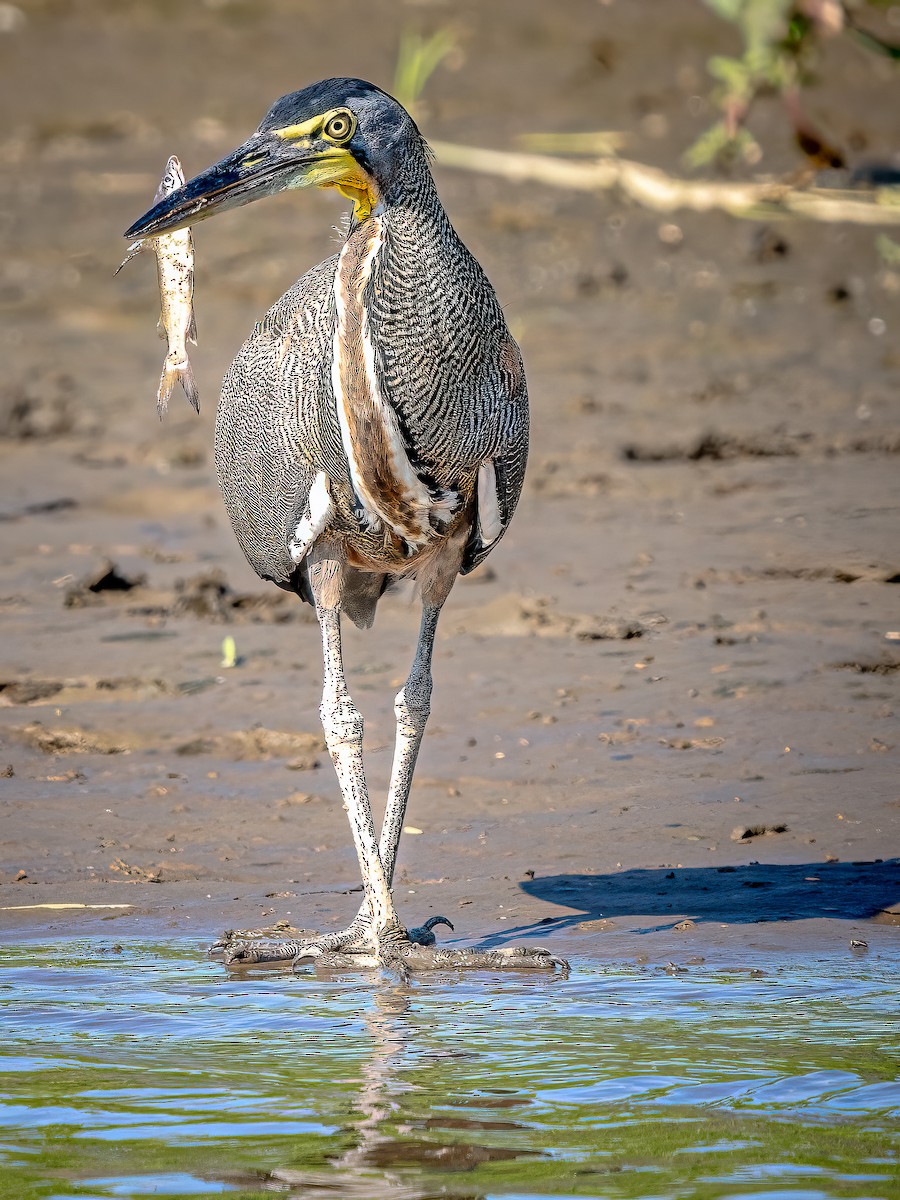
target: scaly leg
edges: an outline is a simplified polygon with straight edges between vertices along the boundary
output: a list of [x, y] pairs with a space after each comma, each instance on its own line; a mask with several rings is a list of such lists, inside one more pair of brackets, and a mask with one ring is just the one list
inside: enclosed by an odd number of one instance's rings
[[[402, 830], [415, 767], [430, 709], [432, 686], [431, 664], [436, 628], [441, 609], [440, 605], [424, 605], [414, 661], [408, 679], [396, 697], [394, 708], [397, 725], [395, 748], [388, 796], [379, 843], [379, 851], [388, 885], [392, 884], [399, 841]], [[409, 939], [418, 945], [430, 946], [435, 944], [434, 925], [443, 924], [453, 929], [452, 923], [444, 917], [432, 917], [419, 928], [409, 930]], [[367, 899], [361, 906], [356, 921], [365, 925], [369, 919]]]
[[[389, 793], [379, 845], [381, 859], [388, 882], [392, 882], [397, 852], [415, 767], [429, 713], [432, 688], [431, 663], [437, 625], [441, 610], [459, 573], [470, 528], [467, 522], [461, 521], [445, 542], [443, 552], [432, 559], [419, 578], [423, 610], [415, 658], [407, 681], [395, 700], [397, 732]], [[421, 930], [412, 930], [408, 940], [396, 941], [381, 949], [379, 965], [392, 967], [405, 977], [412, 971], [443, 969], [512, 969], [568, 970], [568, 963], [545, 950], [526, 946], [489, 950], [474, 948], [437, 948], [429, 926], [438, 922], [451, 923], [444, 918], [431, 918]], [[347, 958], [338, 952], [323, 959], [323, 964], [338, 968], [347, 965]]]
[[341, 651], [339, 610], [335, 608], [320, 608], [319, 617], [322, 629], [325, 666], [323, 696], [320, 713], [327, 743], [335, 768], [344, 802], [350, 821], [368, 908], [377, 931], [399, 925], [394, 908], [386, 875], [380, 858], [365, 778], [362, 753], [363, 718], [351, 699], [345, 683]]
[[310, 577], [323, 636], [324, 682], [321, 718], [350, 820], [365, 890], [365, 903], [348, 930], [315, 938], [307, 943], [287, 942], [275, 945], [240, 944], [225, 949], [225, 962], [235, 965], [292, 958], [295, 968], [310, 960], [332, 969], [388, 966], [407, 978], [411, 970], [512, 968], [567, 971], [568, 963], [544, 950], [527, 946], [494, 950], [434, 948], [433, 925], [447, 920], [433, 917], [410, 938], [397, 919], [390, 889], [413, 773], [430, 709], [432, 652], [439, 613], [458, 571], [466, 538], [458, 533], [447, 540], [447, 554], [437, 559], [422, 582], [423, 615], [415, 658], [407, 683], [396, 698], [397, 734], [388, 801], [380, 842], [376, 843], [362, 760], [362, 717], [347, 692], [341, 654], [339, 615], [342, 564], [338, 552], [321, 553], [310, 566]]
[[[423, 608], [415, 656], [408, 679], [394, 701], [397, 730], [389, 791], [379, 843], [379, 853], [388, 884], [392, 884], [397, 853], [416, 763], [430, 710], [432, 687], [432, 657], [439, 615], [459, 572], [468, 535], [468, 525], [461, 523], [446, 541], [444, 552], [433, 559], [419, 578]], [[512, 969], [568, 970], [568, 963], [545, 950], [525, 946], [495, 950], [435, 948], [434, 924], [453, 925], [444, 917], [431, 917], [421, 928], [409, 930], [408, 939], [392, 940], [372, 955], [364, 946], [350, 947], [347, 953], [338, 945], [318, 959], [322, 965], [333, 969], [378, 965], [392, 967], [405, 977], [412, 971], [443, 969]], [[366, 899], [355, 921], [365, 926], [370, 923]], [[304, 960], [302, 953], [295, 960], [295, 967]]]
[[[395, 699], [396, 739], [388, 796], [379, 843], [379, 850], [388, 884], [392, 884], [398, 848], [416, 764], [430, 710], [432, 687], [431, 667], [436, 630], [441, 611], [459, 571], [468, 535], [469, 526], [462, 521], [447, 539], [442, 552], [427, 565], [419, 581], [423, 608], [414, 660], [407, 680]], [[455, 928], [445, 917], [432, 917], [420, 927], [409, 931], [409, 941], [424, 946], [434, 946], [436, 941], [432, 926], [442, 924]], [[365, 922], [368, 917], [366, 900], [355, 919]]]
[[[397, 733], [389, 792], [379, 844], [379, 854], [388, 887], [392, 884], [398, 845], [402, 829], [417, 758], [429, 714], [432, 688], [431, 662], [440, 606], [424, 605], [415, 658], [407, 681], [395, 699]], [[314, 938], [321, 951], [346, 951], [351, 954], [356, 945], [360, 950], [373, 949], [368, 935], [373, 925], [367, 897], [348, 929]], [[226, 944], [223, 951], [230, 962], [282, 961], [296, 958], [310, 943], [294, 941], [249, 946], [245, 944], [236, 946], [232, 952]], [[452, 923], [443, 916], [430, 917], [421, 927], [409, 930], [409, 940], [417, 945], [432, 946], [437, 942], [432, 928], [440, 923], [453, 929]]]
[[436, 629], [441, 607], [424, 605], [414, 661], [408, 678], [395, 699], [394, 709], [397, 726], [395, 747], [389, 791], [379, 843], [379, 849], [386, 877], [392, 884], [398, 847], [417, 759], [429, 715], [432, 690], [431, 665]]

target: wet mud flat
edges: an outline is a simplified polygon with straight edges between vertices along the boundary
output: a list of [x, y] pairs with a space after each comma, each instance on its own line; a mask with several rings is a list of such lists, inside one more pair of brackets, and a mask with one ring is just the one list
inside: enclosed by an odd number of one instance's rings
[[[450, 215], [493, 279], [525, 356], [535, 416], [527, 490], [510, 533], [486, 565], [450, 597], [439, 634], [433, 707], [399, 859], [397, 898], [409, 924], [445, 912], [460, 942], [536, 939], [595, 961], [707, 955], [732, 963], [749, 947], [772, 953], [886, 951], [898, 938], [900, 639], [898, 513], [900, 275], [878, 255], [873, 230], [792, 224], [771, 228], [714, 215], [653, 215], [617, 201], [437, 171]], [[129, 16], [91, 2], [69, 10], [38, 4], [0, 43], [0, 90], [10, 119], [0, 147], [0, 219], [12, 250], [2, 263], [0, 450], [3, 464], [0, 689], [0, 933], [10, 942], [33, 936], [165, 937], [286, 921], [303, 928], [339, 929], [359, 905], [357, 867], [316, 718], [321, 683], [319, 637], [308, 609], [257, 581], [239, 555], [216, 489], [211, 459], [213, 405], [222, 373], [252, 324], [301, 271], [331, 252], [339, 207], [325, 194], [283, 197], [203, 225], [196, 230], [199, 421], [184, 403], [160, 426], [153, 405], [160, 360], [152, 269], [111, 277], [123, 251], [119, 233], [145, 208], [166, 155], [177, 150], [190, 174], [241, 142], [275, 96], [332, 71], [389, 81], [403, 25], [439, 20], [411, 8], [338, 4], [299, 30], [286, 4], [143, 8]], [[422, 124], [430, 136], [499, 147], [532, 129], [626, 128], [633, 156], [679, 170], [678, 155], [710, 118], [694, 112], [708, 54], [729, 51], [727, 32], [699, 4], [666, 5], [573, 3], [563, 17], [536, 3], [455, 6], [463, 53], [431, 82]], [[386, 790], [393, 735], [392, 701], [412, 654], [417, 614], [402, 595], [385, 599], [373, 632], [346, 637], [351, 688], [366, 716], [368, 768], [375, 802]], [[881, 65], [833, 45], [811, 98], [822, 121], [863, 156], [886, 159], [896, 147]], [[776, 173], [795, 163], [775, 108], [754, 114]], [[235, 638], [238, 665], [222, 667], [224, 637]], [[207, 47], [201, 83], [192, 46]]]
[[900, 1098], [893, 1024], [897, 954], [850, 961], [836, 953], [781, 957], [750, 954], [742, 966], [722, 970], [693, 957], [669, 969], [637, 963], [604, 968], [581, 958], [568, 978], [451, 973], [413, 982], [254, 972], [228, 977], [184, 939], [160, 943], [92, 938], [57, 943], [21, 943], [0, 962], [2, 1172], [9, 1195], [86, 1198], [201, 1195], [403, 1197], [722, 1195], [886, 1200], [895, 1193], [896, 1135]]

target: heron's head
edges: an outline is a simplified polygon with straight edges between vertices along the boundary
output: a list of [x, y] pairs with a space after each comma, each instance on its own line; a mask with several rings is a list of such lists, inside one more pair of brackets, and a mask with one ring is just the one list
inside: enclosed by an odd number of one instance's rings
[[411, 117], [397, 101], [374, 85], [358, 79], [338, 78], [323, 81], [275, 101], [255, 133], [240, 147], [155, 205], [124, 234], [129, 238], [151, 236], [179, 229], [222, 211], [283, 190], [313, 186], [336, 188], [353, 201], [356, 218], [365, 219], [411, 171], [419, 177], [426, 162], [424, 141]]

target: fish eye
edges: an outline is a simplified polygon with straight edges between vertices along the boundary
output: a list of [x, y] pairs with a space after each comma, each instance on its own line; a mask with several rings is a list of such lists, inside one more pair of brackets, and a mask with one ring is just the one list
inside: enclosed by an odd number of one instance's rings
[[339, 112], [330, 117], [326, 123], [323, 132], [330, 140], [341, 142], [347, 140], [353, 131], [354, 123], [352, 116], [346, 112]]

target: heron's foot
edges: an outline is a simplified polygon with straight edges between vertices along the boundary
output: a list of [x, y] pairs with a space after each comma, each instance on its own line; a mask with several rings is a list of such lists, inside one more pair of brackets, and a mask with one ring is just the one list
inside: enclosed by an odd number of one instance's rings
[[[383, 931], [379, 938], [373, 931], [371, 921], [366, 912], [361, 912], [346, 929], [328, 934], [315, 934], [293, 929], [284, 921], [268, 929], [241, 931], [227, 931], [208, 952], [222, 958], [226, 966], [237, 968], [262, 963], [291, 962], [297, 965], [329, 955], [339, 954], [348, 956], [356, 965], [362, 965], [361, 959], [367, 956], [374, 961], [378, 960], [379, 946], [395, 942], [426, 947], [435, 945], [434, 925], [443, 924], [453, 929], [451, 922], [443, 916], [430, 917], [423, 925], [408, 932], [399, 925]], [[300, 935], [289, 939], [282, 937], [286, 932]], [[259, 940], [260, 938], [277, 939], [281, 933], [281, 940]]]
[[430, 917], [422, 926], [408, 931], [399, 923], [386, 927], [376, 934], [368, 914], [360, 913], [348, 929], [339, 934], [318, 937], [298, 947], [292, 957], [293, 970], [297, 971], [310, 963], [318, 963], [327, 968], [347, 966], [353, 968], [379, 966], [394, 946], [411, 946], [424, 949], [437, 945], [433, 928], [440, 923], [454, 929], [451, 922], [443, 916]]

